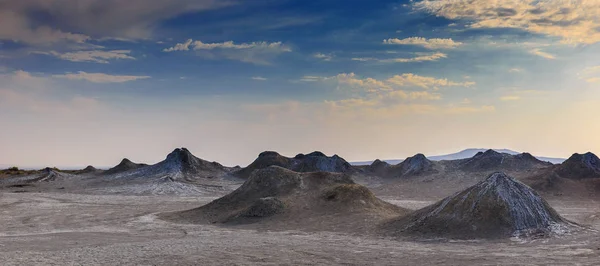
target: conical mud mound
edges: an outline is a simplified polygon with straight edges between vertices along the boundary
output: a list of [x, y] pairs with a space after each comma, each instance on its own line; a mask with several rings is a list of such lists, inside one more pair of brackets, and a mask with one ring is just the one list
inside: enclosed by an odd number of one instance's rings
[[124, 158], [119, 164], [112, 168], [111, 168], [104, 173], [108, 175], [116, 174], [136, 169], [146, 166], [148, 165], [144, 164], [138, 164], [133, 162], [126, 158]]
[[272, 151], [267, 151], [260, 154], [257, 159], [248, 166], [236, 172], [236, 175], [243, 178], [247, 178], [251, 175], [253, 171], [266, 168], [270, 166], [277, 166], [298, 172], [332, 172], [345, 173], [353, 171], [352, 166], [344, 159], [336, 155], [329, 157], [322, 153], [317, 151], [307, 154], [299, 154], [292, 158], [283, 156], [276, 152]]
[[459, 161], [459, 167], [461, 170], [475, 172], [486, 172], [502, 170], [509, 171], [518, 171], [544, 168], [551, 167], [552, 163], [541, 161], [528, 153], [513, 155], [506, 153], [501, 153], [490, 149], [484, 152], [480, 152], [471, 158]]
[[483, 181], [465, 190], [447, 198], [435, 204], [417, 211], [406, 217], [398, 219], [385, 225], [385, 231], [389, 234], [400, 236], [404, 234], [431, 237], [443, 237], [463, 239], [480, 238], [499, 238], [515, 236], [542, 235], [548, 236], [568, 227], [570, 223], [565, 220], [540, 197], [537, 193], [527, 186], [503, 173], [497, 173], [493, 174]]
[[429, 160], [422, 154], [416, 154], [415, 156], [409, 157], [402, 162], [396, 165], [391, 167], [390, 172], [392, 177], [396, 177], [411, 176], [419, 175], [436, 172], [433, 167], [433, 163]]
[[204, 206], [187, 211], [165, 214], [164, 218], [180, 222], [191, 223], [224, 224], [246, 226], [259, 229], [280, 230], [298, 229], [313, 230], [354, 231], [368, 231], [378, 221], [396, 216], [405, 214], [406, 210], [380, 200], [373, 195], [368, 189], [353, 182], [349, 176], [337, 173], [325, 172], [297, 173], [277, 166], [272, 166], [267, 168], [253, 172], [248, 180], [237, 190]]
[[154, 165], [140, 167], [137, 165], [131, 165], [128, 160], [121, 163], [118, 171], [133, 167], [138, 167], [133, 170], [119, 173], [113, 176], [117, 178], [134, 179], [138, 178], [151, 179], [162, 179], [167, 178], [173, 181], [182, 181], [193, 182], [199, 179], [210, 179], [220, 177], [227, 173], [229, 169], [216, 162], [209, 162], [196, 157], [185, 148], [179, 148], [167, 155], [166, 159]]
[[589, 152], [584, 154], [573, 154], [570, 158], [560, 165], [557, 166], [555, 172], [560, 176], [564, 178], [575, 179], [600, 178], [600, 159], [594, 154]]

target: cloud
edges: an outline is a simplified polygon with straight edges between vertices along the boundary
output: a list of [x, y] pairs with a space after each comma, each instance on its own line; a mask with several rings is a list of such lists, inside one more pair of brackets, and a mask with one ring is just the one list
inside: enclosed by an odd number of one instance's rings
[[359, 61], [363, 62], [372, 61], [376, 61], [382, 63], [404, 63], [419, 62], [432, 61], [436, 61], [443, 58], [447, 58], [447, 54], [439, 52], [433, 53], [416, 53], [415, 52], [416, 56], [411, 58], [402, 58], [382, 59], [370, 57], [359, 57], [351, 58], [352, 61]]
[[591, 77], [593, 78], [588, 78], [585, 80], [589, 83], [600, 83], [600, 77]]
[[424, 47], [428, 49], [449, 49], [456, 48], [464, 43], [453, 41], [451, 38], [445, 39], [436, 38], [428, 39], [421, 37], [411, 37], [409, 38], [401, 39], [393, 38], [387, 39], [382, 42], [385, 44], [408, 45], [415, 45]]
[[412, 58], [401, 58], [387, 59], [379, 60], [377, 61], [384, 62], [405, 63], [414, 62], [435, 61], [437, 61], [438, 59], [447, 58], [446, 54], [440, 52], [436, 52], [436, 53], [420, 55]]
[[65, 97], [54, 97], [58, 91], [54, 90], [56, 86], [49, 77], [41, 76], [22, 70], [18, 70], [7, 74], [0, 74], [0, 110], [7, 109], [16, 112], [30, 112], [38, 114], [44, 114], [77, 115], [82, 114], [82, 111], [87, 111], [101, 107], [101, 104], [95, 99], [78, 95]]
[[312, 56], [319, 59], [322, 59], [324, 61], [331, 61], [333, 59], [333, 55], [329, 54], [317, 53]]
[[270, 59], [280, 54], [293, 51], [290, 47], [285, 45], [281, 42], [273, 42], [269, 43], [264, 41], [260, 42], [244, 43], [237, 44], [232, 41], [228, 41], [219, 43], [205, 43], [199, 40], [195, 41], [189, 39], [183, 43], [177, 43], [175, 46], [163, 49], [164, 52], [188, 51], [193, 50], [197, 52], [197, 55], [201, 56], [205, 55], [211, 58], [222, 57], [232, 60], [236, 60], [244, 62], [259, 64], [269, 64]]
[[263, 77], [257, 76], [250, 78], [253, 80], [261, 81], [265, 81], [268, 79]]
[[61, 75], [53, 75], [53, 77], [66, 79], [73, 80], [83, 80], [95, 83], [121, 83], [143, 79], [152, 78], [149, 76], [139, 76], [117, 75], [111, 75], [103, 73], [89, 73], [81, 71], [77, 73], [69, 73]]
[[351, 58], [352, 61], [359, 61], [363, 62], [370, 61], [374, 61], [379, 60], [375, 58], [365, 57], [361, 58], [357, 57], [354, 58]]
[[506, 95], [508, 96], [504, 96], [500, 97], [500, 100], [503, 101], [517, 101], [521, 99], [521, 97], [517, 95]]
[[139, 39], [151, 38], [154, 30], [162, 21], [184, 13], [194, 12], [218, 8], [231, 5], [234, 1], [206, 0], [181, 0], [177, 1], [165, 0], [155, 0], [151, 1], [141, 0], [122, 1], [118, 0], [22, 0], [18, 1], [2, 1], [0, 11], [0, 39], [17, 41], [34, 45], [42, 45], [61, 42], [85, 42], [91, 38], [98, 39], [104, 38]]
[[589, 83], [600, 83], [600, 65], [598, 66], [593, 66], [585, 68], [582, 72], [578, 74], [579, 77]]
[[471, 87], [477, 84], [472, 81], [457, 82], [442, 78], [438, 78], [418, 75], [411, 73], [404, 73], [400, 75], [396, 75], [384, 80], [380, 80], [372, 78], [360, 78], [354, 73], [342, 73], [335, 76], [328, 77], [314, 76], [304, 76], [299, 81], [307, 82], [328, 81], [335, 81], [340, 84], [363, 89], [370, 92], [377, 91], [388, 91], [403, 87], [408, 87], [428, 89], [439, 89], [439, 87]]
[[511, 68], [507, 71], [510, 73], [519, 73], [525, 71], [521, 68]]
[[220, 43], [205, 43], [199, 40], [195, 41], [189, 39], [183, 43], [179, 43], [174, 46], [169, 48], [163, 49], [164, 52], [183, 51], [189, 51], [191, 46], [193, 50], [202, 50], [225, 49], [248, 49], [265, 50], [269, 50], [283, 52], [292, 52], [291, 48], [282, 44], [282, 42], [257, 42], [236, 44], [232, 41], [228, 41]]
[[517, 28], [533, 33], [562, 38], [562, 43], [579, 44], [592, 44], [600, 41], [600, 1], [590, 0], [555, 0], [551, 1], [529, 0], [496, 1], [482, 0], [455, 0], [451, 1], [441, 0], [424, 0], [414, 4], [414, 9], [423, 10], [450, 19], [463, 19], [472, 21], [471, 28]]
[[553, 55], [549, 53], [542, 51], [538, 48], [537, 48], [529, 51], [529, 53], [548, 59], [555, 59], [557, 58]]
[[131, 52], [131, 50], [115, 50], [109, 51], [95, 50], [93, 51], [80, 51], [74, 52], [60, 53], [55, 51], [45, 52], [32, 52], [39, 54], [49, 55], [65, 60], [75, 62], [91, 62], [107, 64], [111, 60], [135, 60], [135, 58], [129, 55]]
[[405, 73], [401, 75], [396, 75], [388, 79], [387, 82], [398, 86], [407, 86], [420, 87], [426, 89], [436, 89], [439, 87], [470, 87], [475, 85], [476, 83], [472, 81], [457, 82], [446, 79], [441, 79], [433, 77], [421, 76], [410, 73]]

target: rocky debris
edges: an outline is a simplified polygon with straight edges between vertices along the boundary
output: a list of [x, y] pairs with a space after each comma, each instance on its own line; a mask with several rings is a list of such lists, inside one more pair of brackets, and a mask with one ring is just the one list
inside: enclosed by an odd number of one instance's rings
[[531, 188], [501, 172], [497, 172], [477, 184], [452, 196], [446, 198], [432, 205], [417, 211], [408, 216], [397, 219], [384, 225], [385, 232], [397, 236], [406, 234], [415, 236], [453, 238], [462, 239], [487, 238], [501, 238], [517, 236], [548, 236], [558, 233], [569, 228], [572, 224], [563, 218], [542, 198]]
[[560, 165], [556, 166], [555, 171], [560, 177], [571, 179], [579, 179], [596, 178], [600, 178], [600, 159], [594, 154], [590, 152], [584, 154], [580, 154], [574, 153], [570, 158]]
[[124, 158], [118, 165], [105, 171], [105, 174], [109, 175], [116, 174], [136, 169], [146, 166], [148, 165], [146, 164], [138, 164], [133, 162], [126, 158]]
[[266, 168], [254, 171], [245, 183], [235, 191], [204, 206], [187, 211], [163, 214], [163, 218], [180, 222], [191, 223], [213, 223], [235, 225], [248, 225], [253, 224], [258, 227], [264, 226], [270, 230], [277, 230], [309, 228], [313, 230], [345, 230], [351, 227], [367, 228], [373, 226], [376, 221], [406, 213], [406, 210], [376, 198], [367, 188], [354, 183], [348, 175], [340, 173], [324, 172], [299, 173], [277, 166], [271, 166]]
[[321, 171], [328, 172], [335, 172], [344, 173], [353, 171], [352, 166], [345, 160], [337, 155], [330, 157], [327, 156], [321, 152], [316, 151], [308, 154], [299, 154], [292, 158], [285, 157], [274, 151], [267, 151], [260, 154], [257, 159], [248, 166], [236, 172], [236, 175], [247, 179], [253, 171], [271, 166], [277, 166], [298, 172], [317, 172]]
[[460, 169], [466, 171], [485, 172], [501, 170], [512, 171], [519, 171], [551, 167], [552, 163], [540, 161], [529, 153], [525, 153], [514, 155], [506, 153], [501, 153], [490, 149], [484, 152], [480, 152], [471, 158], [458, 161]]

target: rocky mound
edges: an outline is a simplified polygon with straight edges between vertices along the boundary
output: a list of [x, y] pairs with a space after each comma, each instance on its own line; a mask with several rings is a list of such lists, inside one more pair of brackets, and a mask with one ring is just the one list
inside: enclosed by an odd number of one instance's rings
[[514, 155], [506, 153], [501, 153], [490, 149], [484, 152], [480, 152], [471, 158], [462, 160], [459, 160], [459, 169], [466, 171], [485, 172], [501, 170], [512, 171], [519, 171], [551, 167], [552, 163], [540, 161], [529, 153], [525, 153]]
[[393, 166], [390, 169], [390, 173], [392, 177], [400, 177], [420, 175], [430, 173], [434, 173], [435, 171], [433, 162], [429, 160], [422, 154], [418, 154], [414, 156], [406, 158], [403, 162]]
[[144, 164], [138, 164], [133, 162], [126, 158], [124, 158], [119, 164], [105, 171], [105, 174], [109, 175], [116, 174], [136, 169], [146, 166], [148, 165]]
[[236, 175], [247, 179], [253, 171], [271, 166], [277, 166], [298, 172], [334, 172], [345, 173], [353, 170], [352, 166], [345, 160], [337, 155], [329, 157], [322, 153], [317, 151], [307, 154], [299, 154], [292, 158], [285, 157], [276, 152], [271, 151], [267, 151], [260, 154], [257, 159], [248, 166], [236, 172]]
[[79, 175], [90, 174], [97, 174], [103, 171], [101, 170], [100, 170], [90, 165], [90, 166], [85, 167], [84, 169], [73, 171], [65, 171], [67, 172]]
[[322, 172], [297, 173], [275, 165], [264, 169], [254, 171], [245, 183], [235, 191], [204, 206], [187, 211], [164, 214], [165, 219], [189, 223], [215, 223], [232, 225], [249, 226], [253, 228], [275, 230], [302, 229], [309, 230], [356, 231], [368, 231], [378, 221], [405, 214], [406, 210], [378, 199], [366, 188], [354, 183], [350, 177], [342, 173]]
[[218, 163], [206, 161], [196, 157], [185, 148], [178, 148], [169, 154], [166, 159], [154, 165], [139, 167], [134, 170], [119, 173], [112, 176], [110, 178], [127, 179], [141, 179], [145, 180], [152, 179], [168, 179], [174, 181], [196, 182], [199, 179], [208, 179], [217, 178], [223, 176], [229, 172], [229, 168], [225, 167]]
[[548, 203], [529, 187], [503, 173], [498, 172], [491, 175], [485, 180], [463, 191], [442, 200], [432, 205], [417, 211], [408, 216], [395, 220], [384, 225], [386, 232], [397, 236], [405, 234], [429, 237], [439, 237], [463, 239], [486, 238], [502, 238], [516, 236], [523, 236], [542, 235], [547, 236], [569, 227], [570, 223], [561, 217]]
[[574, 154], [567, 160], [561, 164], [545, 170], [540, 173], [527, 177], [524, 181], [536, 190], [552, 196], [564, 196], [572, 198], [592, 198], [596, 199], [600, 197], [600, 159], [592, 153]]
[[386, 176], [389, 172], [391, 165], [387, 162], [377, 159], [371, 164], [364, 168], [368, 172], [378, 176]]
[[571, 179], [579, 179], [596, 178], [600, 178], [600, 159], [594, 154], [589, 152], [584, 154], [573, 154], [570, 158], [560, 165], [556, 166], [555, 172], [561, 177]]

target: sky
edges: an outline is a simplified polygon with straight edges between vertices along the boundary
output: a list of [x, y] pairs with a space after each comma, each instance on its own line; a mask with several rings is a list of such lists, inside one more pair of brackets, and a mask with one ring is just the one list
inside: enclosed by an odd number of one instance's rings
[[567, 157], [576, 152], [600, 152], [600, 1], [594, 0], [433, 0], [413, 1], [203, 0], [0, 0], [0, 164], [26, 166], [113, 166], [125, 157], [138, 162], [157, 163], [176, 147], [186, 147], [198, 157], [232, 166], [249, 164], [261, 151], [274, 150], [289, 156], [318, 150], [330, 155], [337, 154], [350, 161], [402, 158], [418, 153], [433, 155], [455, 152], [467, 148], [507, 148], [543, 156]]

